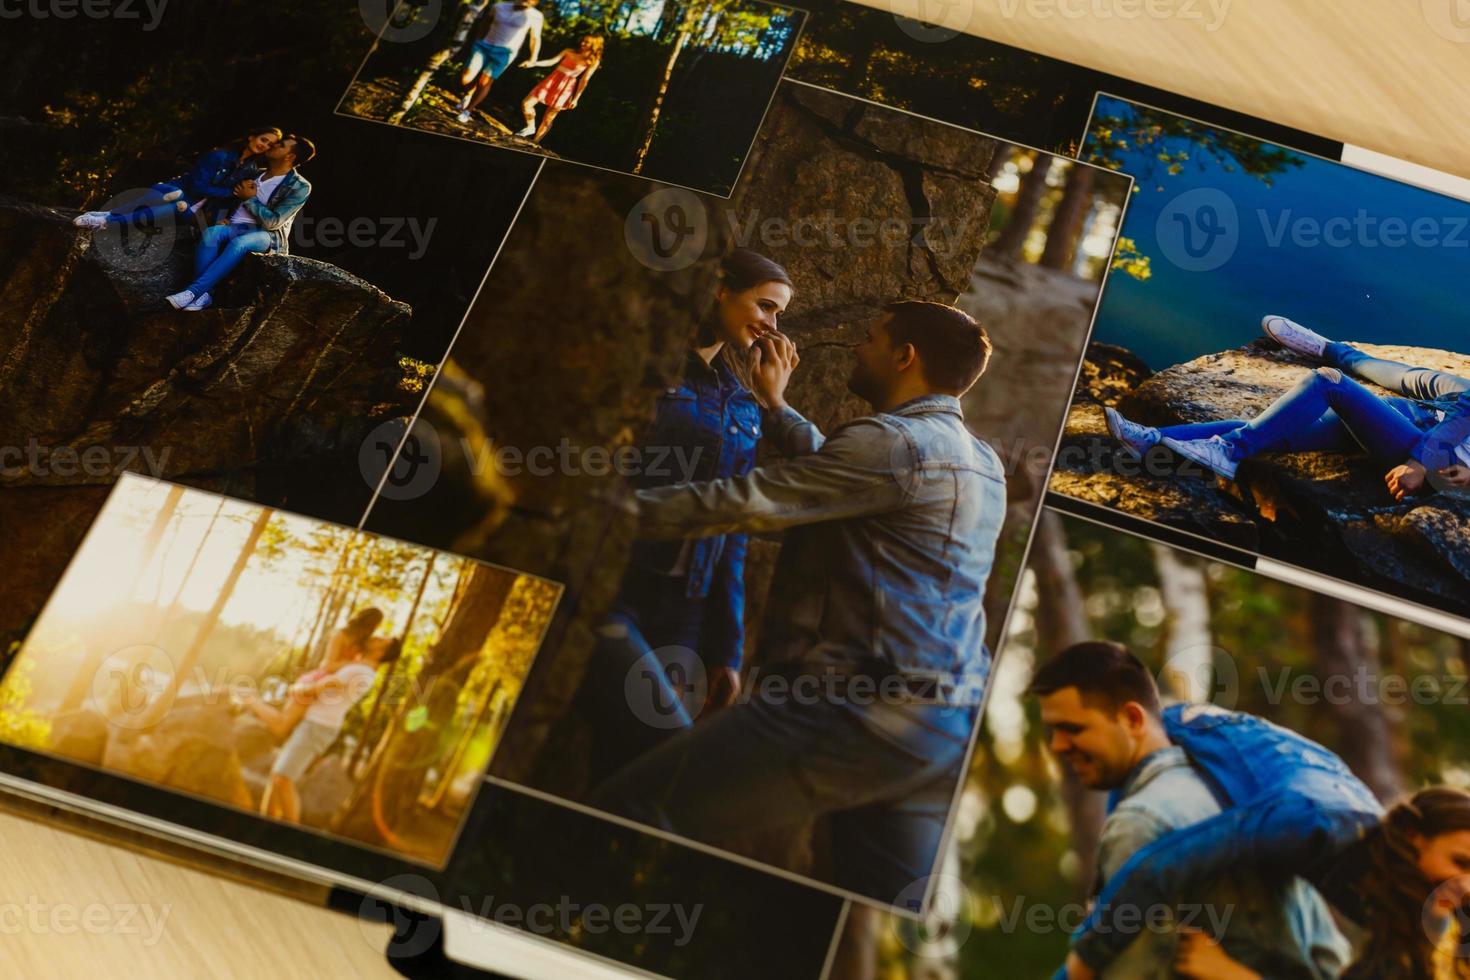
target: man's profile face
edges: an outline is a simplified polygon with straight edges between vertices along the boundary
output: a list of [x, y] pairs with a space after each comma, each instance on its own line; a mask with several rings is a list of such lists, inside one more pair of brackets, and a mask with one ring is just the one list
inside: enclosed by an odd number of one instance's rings
[[265, 154], [268, 159], [279, 162], [294, 156], [296, 144], [295, 140], [287, 138], [276, 142]]
[[1131, 770], [1137, 742], [1127, 720], [1126, 708], [1115, 709], [1100, 699], [1085, 699], [1077, 687], [1068, 687], [1039, 697], [1042, 721], [1050, 735], [1048, 745], [1052, 753], [1072, 770], [1083, 785], [1095, 790], [1112, 790], [1121, 786]]
[[881, 318], [869, 324], [864, 341], [854, 349], [855, 361], [848, 383], [849, 390], [875, 406], [885, 401], [886, 393], [891, 390], [896, 380], [897, 372], [894, 365], [895, 353], [886, 326], [892, 318], [892, 313], [885, 313]]

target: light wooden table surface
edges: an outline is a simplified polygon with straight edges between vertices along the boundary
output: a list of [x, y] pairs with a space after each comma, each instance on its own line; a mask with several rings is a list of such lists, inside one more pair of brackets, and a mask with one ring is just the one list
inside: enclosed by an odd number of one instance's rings
[[[1463, 109], [1470, 88], [1470, 3], [1465, 0], [1194, 0], [950, 0], [942, 23], [1089, 66], [1436, 168], [1470, 175], [1470, 116]], [[381, 958], [388, 927], [365, 925], [309, 903], [321, 895], [305, 890], [305, 900], [214, 875], [26, 817], [0, 813], [0, 977], [284, 977], [396, 977]], [[909, 15], [923, 8], [938, 20], [942, 0], [865, 2]], [[1457, 3], [1463, 5], [1464, 28], [1450, 16]]]

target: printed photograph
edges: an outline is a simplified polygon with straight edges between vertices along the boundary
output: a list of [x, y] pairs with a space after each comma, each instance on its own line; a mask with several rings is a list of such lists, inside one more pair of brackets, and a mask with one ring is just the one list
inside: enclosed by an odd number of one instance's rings
[[383, 30], [338, 108], [344, 114], [637, 175], [722, 196], [730, 194], [806, 16], [798, 9], [752, 0], [454, 0], [445, 3], [401, 0], [384, 22]]
[[480, 562], [164, 482], [128, 475], [120, 479], [32, 631], [10, 654], [0, 689], [0, 740], [318, 832], [344, 837], [424, 864], [444, 864], [562, 593], [558, 584]]
[[1179, 977], [1194, 980], [1277, 977], [1424, 980], [1465, 976], [1470, 965], [1466, 904], [1470, 879], [1470, 641], [1086, 521], [1045, 511], [1004, 646], [935, 901], [922, 924], [852, 906], [831, 977], [837, 980], [987, 978], [999, 961], [1016, 978]]
[[564, 168], [547, 168], [526, 207], [366, 527], [566, 581], [578, 604], [562, 644], [537, 661], [492, 773], [504, 782], [886, 906], [922, 896], [947, 818], [1099, 293], [1130, 184], [1124, 176], [805, 85], [782, 84], [747, 170], [729, 202]]
[[1470, 203], [1130, 102], [1099, 96], [1082, 157], [1137, 179], [1115, 270], [1103, 301], [1051, 485], [1057, 493], [1460, 615], [1470, 613], [1470, 350], [1461, 324], [1457, 284], [1470, 243]]
[[130, 471], [342, 523], [360, 522], [386, 459], [363, 460], [363, 446], [380, 426], [412, 415], [535, 176], [538, 160], [421, 134], [362, 125], [334, 113], [334, 102], [374, 35], [355, 4], [305, 0], [261, 10], [233, 0], [169, 6], [147, 34], [132, 20], [33, 19], [0, 33], [0, 87], [7, 105], [0, 148], [5, 177], [0, 202], [0, 285], [9, 311], [0, 326], [0, 523], [7, 531], [7, 600], [0, 614], [0, 647], [25, 634], [120, 473]]

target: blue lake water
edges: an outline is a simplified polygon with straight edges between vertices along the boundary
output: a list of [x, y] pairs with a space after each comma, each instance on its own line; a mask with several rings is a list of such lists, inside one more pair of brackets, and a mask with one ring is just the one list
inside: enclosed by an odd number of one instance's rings
[[[1114, 271], [1100, 306], [1094, 339], [1129, 348], [1156, 370], [1209, 353], [1235, 347], [1260, 336], [1260, 321], [1267, 313], [1288, 316], [1335, 339], [1432, 347], [1469, 352], [1470, 204], [1328, 161], [1302, 155], [1303, 165], [1276, 175], [1272, 186], [1196, 152], [1178, 175], [1165, 174], [1153, 150], [1119, 152], [1123, 172], [1138, 176], [1152, 168], [1153, 180], [1139, 180], [1122, 233], [1151, 259], [1152, 278], [1143, 282]], [[1186, 233], [1196, 251], [1205, 251], [1211, 229], [1234, 227], [1233, 252], [1229, 236], [1218, 237], [1221, 251], [1199, 258], [1181, 248]], [[1101, 99], [1099, 116], [1127, 105], [1116, 100]], [[1201, 217], [1196, 205], [1202, 201], [1213, 208]], [[1197, 192], [1181, 207], [1180, 194]], [[1189, 268], [1221, 262], [1217, 269]]]

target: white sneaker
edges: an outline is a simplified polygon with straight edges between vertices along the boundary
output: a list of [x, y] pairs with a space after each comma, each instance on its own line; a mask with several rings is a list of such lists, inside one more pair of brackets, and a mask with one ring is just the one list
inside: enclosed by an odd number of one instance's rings
[[1263, 318], [1262, 328], [1266, 335], [1282, 346], [1296, 353], [1315, 359], [1322, 359], [1329, 341], [1319, 334], [1284, 317], [1273, 315]]
[[80, 214], [72, 221], [77, 228], [94, 229], [105, 227], [108, 223], [108, 212], [102, 211], [94, 211]]
[[458, 114], [456, 118], [460, 123], [467, 124], [472, 121], [471, 111], [467, 109], [462, 109]]
[[1161, 435], [1158, 429], [1130, 421], [1119, 412], [1111, 407], [1105, 407], [1104, 412], [1108, 431], [1111, 436], [1119, 441], [1134, 454], [1141, 457], [1160, 442]]
[[199, 311], [209, 307], [212, 303], [212, 296], [208, 292], [200, 295], [192, 302], [183, 308], [187, 311]]
[[1167, 438], [1162, 439], [1162, 443], [1177, 454], [1209, 469], [1228, 480], [1235, 480], [1238, 465], [1231, 455], [1230, 445], [1221, 437], [1216, 436], [1208, 439], [1183, 441]]
[[191, 291], [187, 289], [165, 297], [166, 300], [173, 308], [181, 310], [186, 309], [199, 298]]
[[534, 125], [528, 125], [515, 133], [516, 136], [521, 137], [529, 137], [534, 136], [536, 126]]

